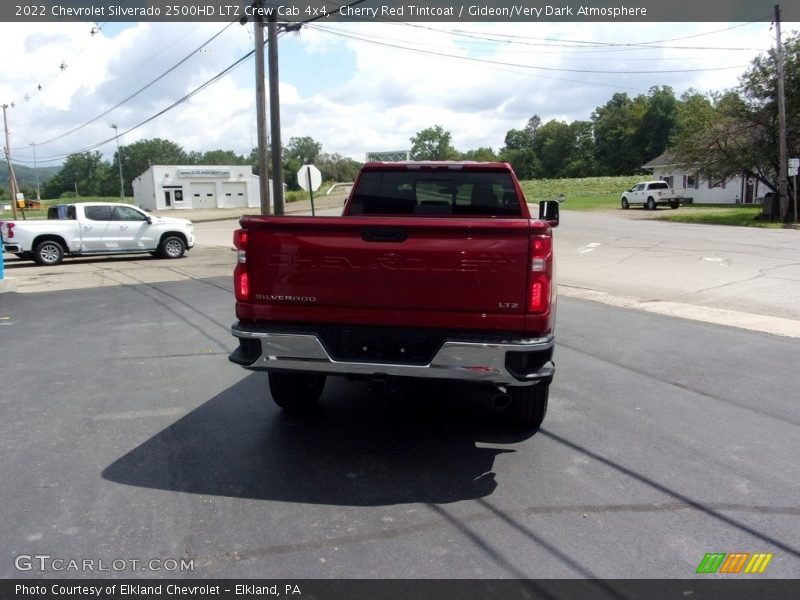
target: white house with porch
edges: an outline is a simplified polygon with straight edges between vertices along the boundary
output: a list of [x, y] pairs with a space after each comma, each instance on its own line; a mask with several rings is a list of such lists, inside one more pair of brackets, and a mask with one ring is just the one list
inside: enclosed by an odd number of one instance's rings
[[651, 171], [654, 179], [666, 181], [673, 189], [678, 196], [684, 198], [691, 198], [693, 203], [700, 204], [749, 204], [758, 203], [765, 193], [771, 191], [768, 187], [753, 177], [749, 177], [744, 173], [723, 181], [709, 180], [703, 178], [683, 164], [678, 163], [670, 153], [664, 153], [646, 164], [641, 168]]

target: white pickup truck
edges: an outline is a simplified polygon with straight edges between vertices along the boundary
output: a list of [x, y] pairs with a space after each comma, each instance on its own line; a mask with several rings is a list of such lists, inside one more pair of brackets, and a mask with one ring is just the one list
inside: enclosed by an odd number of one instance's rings
[[3, 250], [24, 259], [32, 259], [41, 265], [55, 265], [61, 262], [65, 255], [101, 255], [139, 253], [147, 252], [167, 258], [180, 258], [195, 242], [192, 223], [185, 219], [153, 216], [138, 208], [127, 204], [105, 203], [78, 203], [51, 206], [48, 210], [48, 218], [0, 222], [0, 232]]
[[638, 183], [622, 194], [620, 202], [623, 209], [627, 209], [634, 204], [640, 204], [645, 208], [649, 210], [654, 210], [661, 205], [668, 205], [673, 209], [677, 209], [680, 205], [680, 200], [675, 194], [666, 181], [646, 181]]

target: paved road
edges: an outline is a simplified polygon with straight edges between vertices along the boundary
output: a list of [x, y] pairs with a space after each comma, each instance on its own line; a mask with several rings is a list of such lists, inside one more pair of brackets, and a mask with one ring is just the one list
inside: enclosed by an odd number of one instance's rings
[[[769, 230], [680, 224], [626, 217], [639, 211], [614, 214], [562, 211], [562, 221], [555, 236], [561, 294], [642, 310], [800, 338], [800, 306], [795, 300], [800, 297], [800, 232], [793, 230]], [[230, 247], [236, 220], [196, 224], [199, 244]], [[319, 213], [328, 216], [336, 216], [340, 211], [336, 208]]]
[[[773, 552], [765, 577], [796, 577], [800, 570], [800, 415], [796, 387], [800, 348], [794, 340], [563, 298], [559, 310], [557, 373], [544, 430], [532, 437], [505, 433], [492, 411], [468, 388], [453, 386], [402, 388], [387, 396], [372, 396], [361, 384], [329, 381], [320, 418], [304, 421], [285, 417], [269, 402], [263, 375], [247, 373], [225, 360], [234, 342], [227, 329], [234, 319], [229, 278], [137, 283], [49, 293], [3, 295], [0, 313], [4, 358], [0, 365], [0, 481], [0, 536], [7, 551], [0, 563], [0, 577], [43, 577], [65, 573], [14, 570], [14, 556], [43, 553], [59, 559], [194, 559], [193, 577], [691, 577], [705, 552]], [[163, 576], [163, 572], [125, 570], [110, 576]]]
[[[582, 296], [603, 300], [605, 296], [620, 298], [641, 304], [638, 308], [661, 308], [669, 314], [671, 306], [677, 315], [689, 305], [705, 309], [684, 315], [703, 320], [703, 314], [711, 315], [713, 320], [725, 323], [725, 311], [748, 315], [759, 315], [775, 319], [754, 319], [758, 329], [780, 333], [782, 319], [800, 321], [800, 306], [795, 300], [800, 297], [800, 230], [771, 230], [671, 223], [649, 220], [623, 218], [619, 215], [563, 211], [562, 222], [555, 239], [559, 262], [559, 282], [575, 295], [586, 289], [600, 294], [587, 293]], [[788, 322], [782, 324], [797, 337], [800, 332]], [[736, 315], [730, 315], [730, 324], [737, 324]]]

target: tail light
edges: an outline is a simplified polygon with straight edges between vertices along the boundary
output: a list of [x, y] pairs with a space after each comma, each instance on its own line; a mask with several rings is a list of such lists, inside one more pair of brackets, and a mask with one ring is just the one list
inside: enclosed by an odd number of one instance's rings
[[234, 286], [235, 296], [237, 301], [249, 301], [250, 295], [249, 273], [247, 267], [247, 262], [246, 255], [248, 239], [248, 231], [244, 229], [239, 229], [234, 232], [233, 243], [238, 252], [237, 260], [237, 264], [234, 271]]
[[548, 235], [533, 235], [531, 243], [531, 258], [528, 301], [528, 312], [534, 314], [544, 314], [549, 310], [551, 293], [552, 261], [553, 257], [552, 250], [552, 237]]
[[10, 239], [14, 238], [14, 231], [15, 223], [13, 222], [8, 222], [4, 224], [6, 229], [7, 234], [6, 239]]

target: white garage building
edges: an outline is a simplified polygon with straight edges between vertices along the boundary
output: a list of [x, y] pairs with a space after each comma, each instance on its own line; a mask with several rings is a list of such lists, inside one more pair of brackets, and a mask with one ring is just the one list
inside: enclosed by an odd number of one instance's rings
[[253, 174], [250, 166], [192, 166], [152, 165], [149, 169], [133, 180], [133, 188], [135, 204], [146, 210], [235, 208], [260, 207], [259, 184], [259, 177]]

